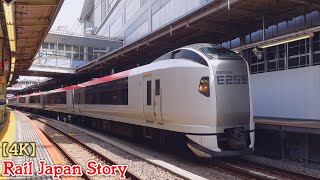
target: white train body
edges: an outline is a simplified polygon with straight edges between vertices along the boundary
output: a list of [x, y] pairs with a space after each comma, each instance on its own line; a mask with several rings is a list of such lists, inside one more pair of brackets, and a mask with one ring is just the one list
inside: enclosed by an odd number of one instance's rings
[[[181, 48], [166, 54], [150, 64], [73, 86], [58, 89], [42, 93], [20, 96], [18, 98], [26, 98], [26, 103], [23, 107], [43, 109], [49, 111], [53, 111], [115, 121], [170, 131], [184, 133], [188, 138], [188, 147], [199, 156], [204, 157], [238, 155], [251, 152], [254, 146], [254, 128], [252, 113], [248, 67], [246, 61], [230, 51], [215, 45], [205, 44], [196, 44]], [[40, 100], [38, 104], [28, 102], [31, 96], [39, 96]], [[18, 99], [9, 99], [9, 104], [13, 106], [21, 106]]]

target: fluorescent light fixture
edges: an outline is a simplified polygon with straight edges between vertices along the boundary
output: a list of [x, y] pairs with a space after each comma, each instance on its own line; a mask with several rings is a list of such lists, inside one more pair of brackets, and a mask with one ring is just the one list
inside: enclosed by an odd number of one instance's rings
[[15, 36], [14, 33], [15, 35], [14, 26], [13, 25], [7, 25], [7, 29], [8, 33], [9, 41], [14, 41], [15, 40]]
[[11, 59], [11, 64], [15, 64], [16, 60], [15, 56], [14, 58], [13, 56]]
[[9, 72], [13, 73], [14, 72], [15, 64], [11, 64], [11, 71]]
[[5, 15], [6, 23], [8, 24], [12, 24], [13, 26], [13, 9], [12, 4], [8, 5], [5, 3], [3, 3], [3, 6]]
[[3, 7], [5, 16], [6, 23], [8, 36], [10, 45], [11, 52], [16, 52], [15, 32], [14, 20], [13, 9], [13, 4], [8, 5], [5, 3], [3, 3]]
[[259, 46], [259, 48], [266, 48], [275, 46], [283, 44], [292, 42], [300, 40], [309, 38], [313, 37], [313, 34], [308, 34], [300, 36], [299, 36], [289, 39], [284, 40], [280, 40], [276, 42], [270, 43], [263, 45]]
[[10, 74], [8, 84], [11, 82], [13, 75], [14, 74]]
[[10, 45], [10, 48], [12, 52], [16, 52], [16, 45], [15, 41], [9, 41]]

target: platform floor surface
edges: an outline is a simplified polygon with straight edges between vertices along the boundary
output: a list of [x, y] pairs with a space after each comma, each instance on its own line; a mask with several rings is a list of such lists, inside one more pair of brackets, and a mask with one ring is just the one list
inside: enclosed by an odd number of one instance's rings
[[[34, 167], [34, 172], [38, 172], [39, 169], [38, 164], [39, 160], [45, 160], [49, 164], [53, 164], [53, 161], [48, 152], [46, 148], [39, 137], [37, 133], [25, 115], [17, 111], [12, 110], [7, 112], [9, 117], [6, 123], [1, 131], [0, 142], [1, 153], [2, 151], [2, 143], [7, 141], [10, 145], [15, 142], [35, 142], [36, 146], [36, 157], [31, 157], [26, 155], [22, 156], [14, 156], [10, 155], [4, 158], [2, 152], [0, 155], [0, 160], [13, 160], [16, 165], [18, 164], [20, 165], [27, 161], [33, 161]], [[0, 174], [0, 179], [52, 179], [49, 177], [38, 177], [35, 175], [32, 177], [2, 177]], [[0, 172], [2, 172], [2, 166], [0, 162]]]
[[272, 125], [283, 126], [294, 127], [301, 128], [320, 129], [320, 119], [319, 121], [315, 120], [311, 120], [295, 119], [276, 118], [260, 117], [255, 117], [254, 120], [255, 123], [258, 124]]

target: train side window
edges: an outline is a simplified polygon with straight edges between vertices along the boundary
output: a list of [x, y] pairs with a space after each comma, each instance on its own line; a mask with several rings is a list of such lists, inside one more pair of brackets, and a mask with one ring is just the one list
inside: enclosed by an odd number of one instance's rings
[[27, 98], [23, 97], [18, 99], [19, 103], [26, 103], [26, 99]]
[[66, 99], [66, 91], [61, 92], [48, 94], [47, 93], [45, 100], [46, 98], [46, 104], [66, 104], [67, 100]]
[[151, 94], [152, 86], [151, 81], [147, 81], [147, 105], [151, 105]]
[[195, 52], [188, 50], [182, 50], [181, 57], [181, 58], [186, 59], [188, 59], [203, 65], [205, 66], [209, 66], [208, 65], [205, 59], [200, 56], [200, 55]]
[[155, 86], [156, 90], [155, 94], [156, 96], [160, 95], [160, 79], [157, 79], [155, 82]]
[[[87, 87], [85, 87], [85, 89], [80, 90], [80, 103], [83, 104], [82, 101], [84, 100], [86, 105], [87, 104], [98, 104], [119, 105], [128, 105], [128, 78], [122, 78], [124, 79], [120, 79], [95, 85]], [[85, 97], [83, 97], [83, 96], [85, 92]]]
[[37, 96], [30, 96], [29, 99], [29, 103], [32, 104], [39, 104], [40, 102], [40, 96], [39, 95]]

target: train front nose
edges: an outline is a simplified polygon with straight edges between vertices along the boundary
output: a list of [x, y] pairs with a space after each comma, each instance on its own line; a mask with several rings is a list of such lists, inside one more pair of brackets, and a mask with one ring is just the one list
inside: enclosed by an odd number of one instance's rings
[[219, 148], [223, 151], [247, 149], [248, 148], [253, 147], [253, 132], [251, 131], [252, 127], [252, 114], [250, 104], [250, 93], [248, 71], [247, 63], [243, 60], [220, 60], [218, 65], [216, 67], [215, 81], [216, 99], [216, 104], [217, 118], [216, 122], [217, 132], [218, 133], [217, 138]]
[[245, 130], [250, 130], [250, 99], [248, 78], [247, 67], [246, 63], [244, 61], [234, 60], [221, 60], [218, 65], [215, 76], [216, 103], [217, 119], [216, 125], [218, 133], [224, 133], [225, 129], [236, 128], [242, 128]]
[[[214, 45], [205, 45], [200, 48], [203, 54], [205, 54], [208, 59], [209, 68], [213, 68], [212, 69], [209, 79], [201, 81], [199, 88], [199, 91], [211, 99], [213, 109], [210, 117], [208, 117], [208, 121], [211, 122], [212, 129], [212, 133], [199, 135], [186, 134], [189, 140], [188, 147], [199, 156], [203, 157], [226, 156], [236, 156], [250, 153], [253, 151], [254, 139], [254, 127], [252, 119], [251, 102], [248, 67], [246, 61], [236, 53], [220, 46]], [[210, 88], [205, 88], [206, 82], [210, 82]], [[210, 94], [204, 94], [206, 89], [210, 89]]]

